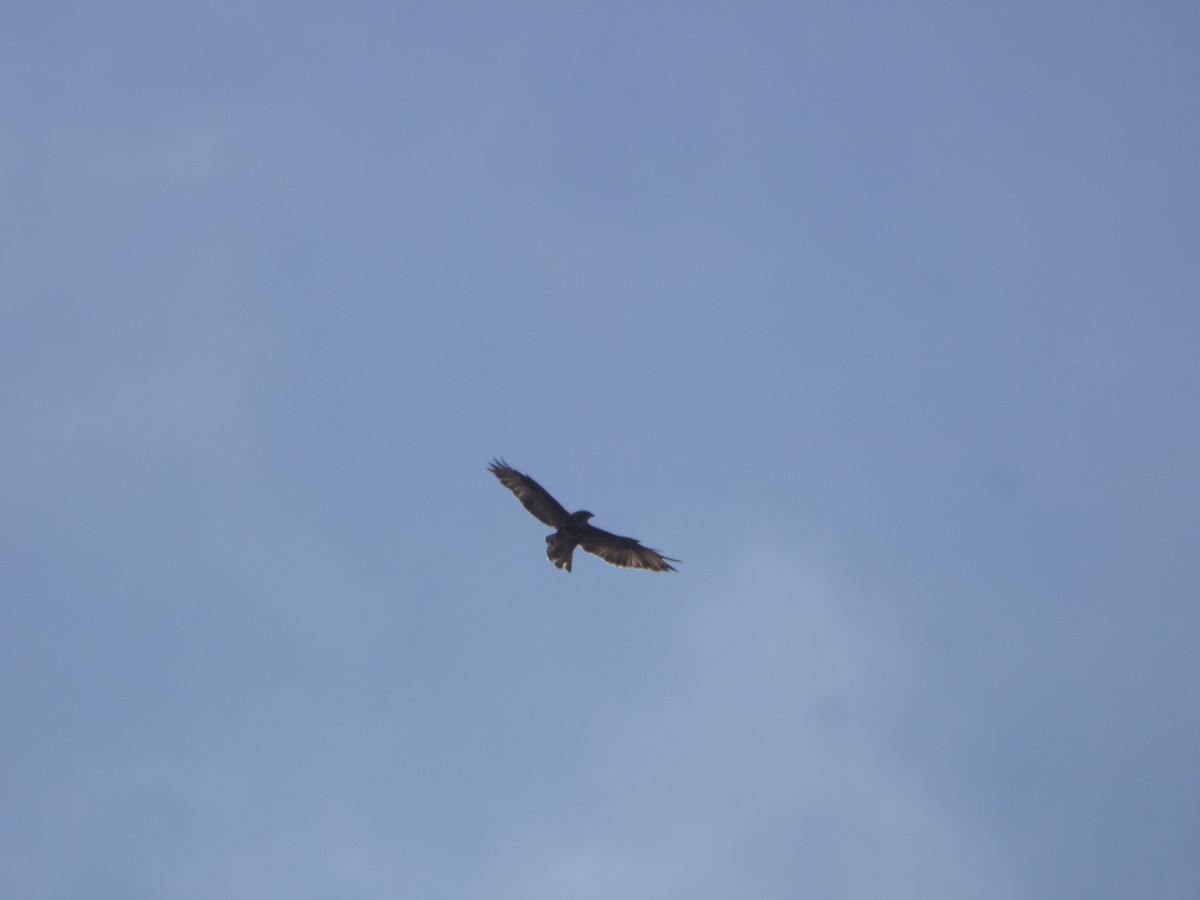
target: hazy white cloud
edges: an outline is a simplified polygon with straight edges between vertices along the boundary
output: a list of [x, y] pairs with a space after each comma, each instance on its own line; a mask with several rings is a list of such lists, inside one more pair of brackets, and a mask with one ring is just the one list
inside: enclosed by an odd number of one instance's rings
[[582, 773], [600, 780], [593, 809], [581, 810], [580, 823], [565, 829], [555, 820], [509, 844], [496, 870], [482, 879], [497, 897], [720, 897], [735, 894], [782, 898], [810, 892], [832, 897], [1023, 897], [999, 837], [966, 817], [897, 764], [889, 746], [890, 705], [901, 702], [917, 648], [860, 618], [867, 609], [859, 600], [839, 596], [839, 587], [820, 568], [772, 548], [742, 555], [734, 569], [696, 591], [676, 617], [672, 665], [679, 668], [669, 686], [646, 682], [623, 698], [629, 713], [594, 750]]

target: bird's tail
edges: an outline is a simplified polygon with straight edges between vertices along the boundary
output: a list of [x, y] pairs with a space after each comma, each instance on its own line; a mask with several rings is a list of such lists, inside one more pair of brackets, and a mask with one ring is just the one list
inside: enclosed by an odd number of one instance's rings
[[547, 545], [546, 556], [558, 568], [571, 572], [572, 556], [576, 544], [558, 533], [546, 537]]

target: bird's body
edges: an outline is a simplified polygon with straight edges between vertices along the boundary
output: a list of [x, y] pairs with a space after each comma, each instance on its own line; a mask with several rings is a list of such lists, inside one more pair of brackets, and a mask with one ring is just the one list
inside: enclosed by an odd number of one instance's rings
[[532, 478], [509, 467], [503, 460], [493, 460], [488, 468], [505, 487], [509, 488], [531, 514], [540, 521], [557, 530], [546, 538], [548, 559], [558, 568], [571, 572], [573, 550], [577, 546], [613, 565], [661, 572], [676, 571], [669, 563], [679, 561], [664, 556], [642, 545], [635, 539], [612, 534], [589, 524], [593, 514], [585, 510], [570, 513]]

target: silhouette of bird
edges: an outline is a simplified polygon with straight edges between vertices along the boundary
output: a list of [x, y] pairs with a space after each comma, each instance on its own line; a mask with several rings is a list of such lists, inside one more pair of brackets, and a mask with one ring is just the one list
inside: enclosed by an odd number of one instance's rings
[[558, 568], [571, 572], [572, 555], [576, 546], [616, 566], [660, 572], [677, 571], [669, 562], [679, 562], [642, 545], [636, 539], [616, 535], [588, 524], [593, 514], [585, 510], [570, 513], [532, 478], [510, 467], [502, 460], [493, 460], [488, 467], [501, 483], [512, 492], [536, 519], [557, 530], [546, 538], [548, 559]]

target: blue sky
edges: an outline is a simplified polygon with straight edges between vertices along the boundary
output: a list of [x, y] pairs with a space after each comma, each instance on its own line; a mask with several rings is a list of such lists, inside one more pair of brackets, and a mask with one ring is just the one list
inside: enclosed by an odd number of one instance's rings
[[[553, 2], [505, 4], [15, 3], [0, 14], [0, 267], [0, 490], [4, 587], [0, 653], [0, 880], [21, 897], [864, 898], [1193, 898], [1200, 889], [1200, 673], [1196, 665], [1200, 615], [1200, 226], [1199, 12], [1194, 4], [690, 4]], [[485, 470], [497, 454], [606, 527], [683, 559], [677, 576], [621, 571], [582, 555], [568, 576], [545, 561], [542, 528]]]

